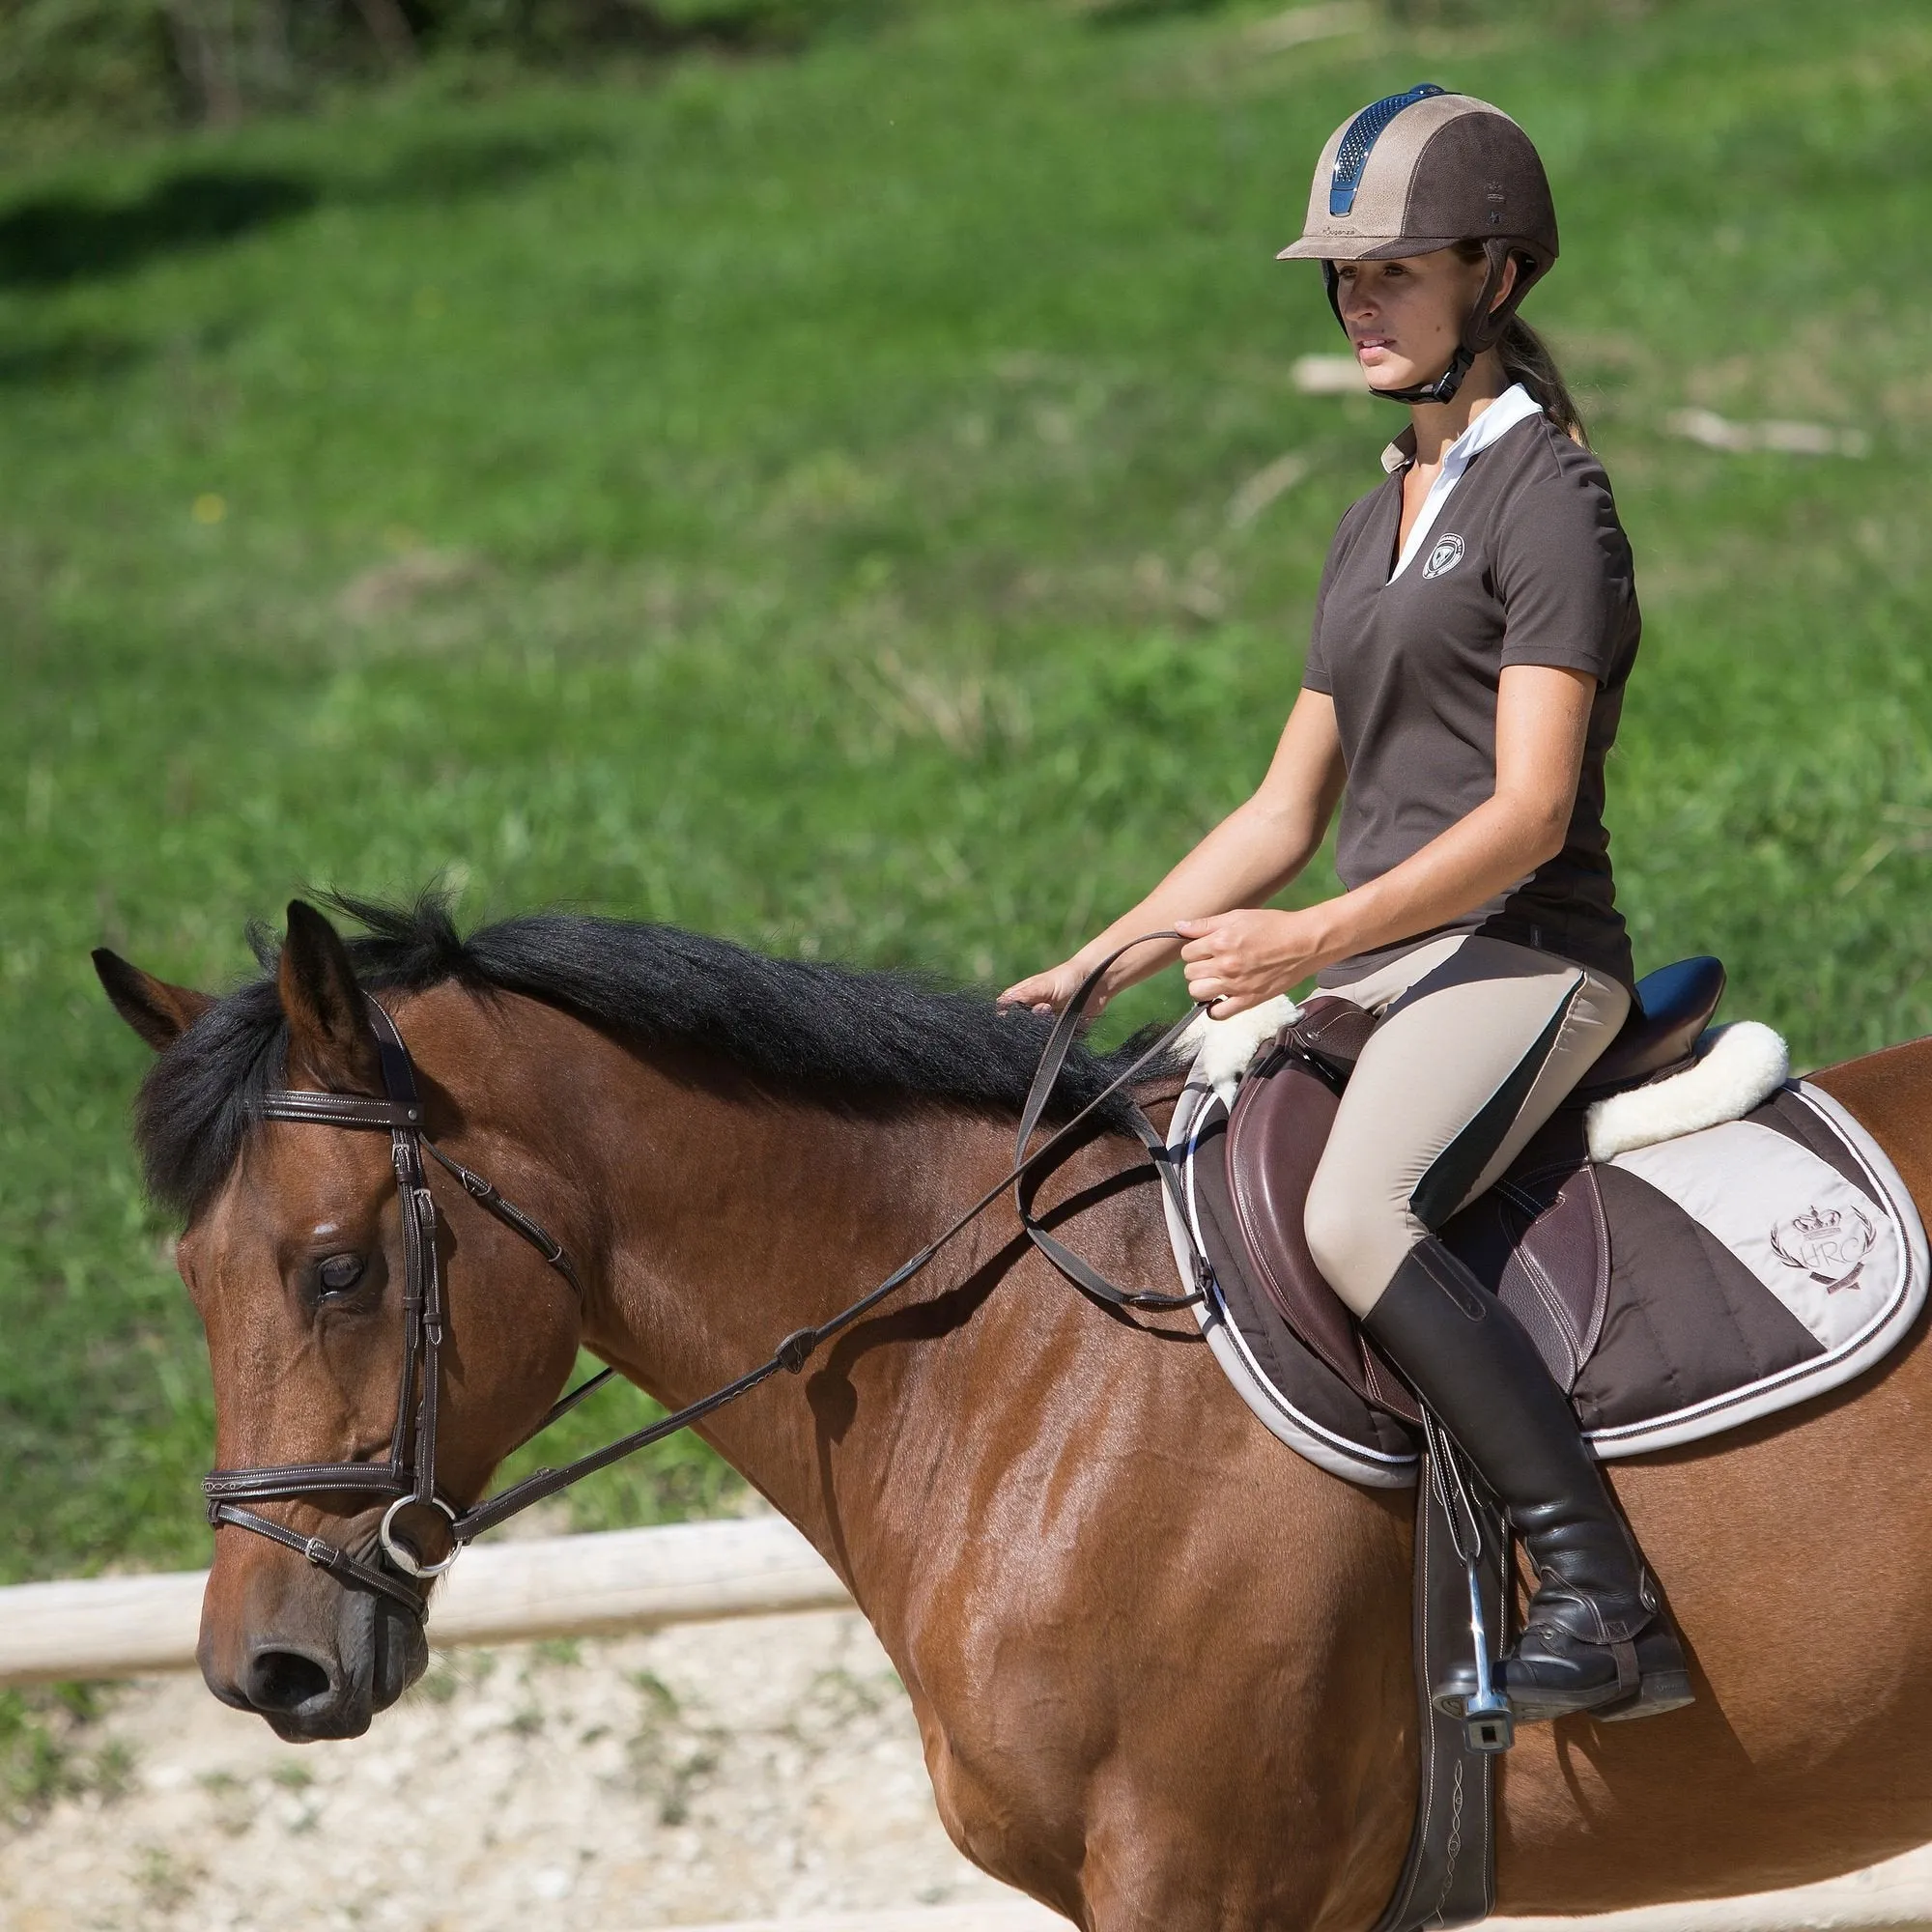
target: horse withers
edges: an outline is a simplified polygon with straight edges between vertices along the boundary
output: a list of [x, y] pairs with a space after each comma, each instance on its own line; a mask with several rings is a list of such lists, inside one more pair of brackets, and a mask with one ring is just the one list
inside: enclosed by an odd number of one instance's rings
[[[543, 1420], [582, 1344], [669, 1406], [700, 1397], [887, 1274], [1003, 1175], [1041, 1036], [1039, 1022], [893, 977], [771, 960], [674, 930], [553, 916], [513, 920], [460, 940], [439, 906], [349, 906], [372, 930], [347, 945], [320, 914], [296, 909], [273, 974], [217, 1001], [102, 956], [109, 996], [158, 1055], [137, 1119], [151, 1187], [185, 1217], [180, 1266], [208, 1330], [222, 1469], [378, 1463], [393, 1449], [410, 1247], [388, 1136], [261, 1116], [274, 1090], [384, 1096], [371, 996], [407, 1040], [434, 1140], [541, 1223], [574, 1258], [580, 1291], [464, 1187], [432, 1173], [442, 1313], [436, 1482], [450, 1510], [473, 1504], [503, 1456]], [[968, 1857], [1094, 1932], [1360, 1931], [1391, 1890], [1408, 1835], [1418, 1748], [1408, 1644], [1409, 1500], [1341, 1482], [1282, 1450], [1233, 1394], [1186, 1315], [1124, 1318], [1064, 1291], [1003, 1198], [938, 1259], [908, 1298], [850, 1327], [807, 1367], [706, 1419], [700, 1433], [814, 1541], [871, 1620], [912, 1696], [942, 1819]], [[1695, 1660], [1698, 1703], [1655, 1724], [1605, 1726], [1583, 1718], [1526, 1729], [1500, 1775], [1499, 1909], [1575, 1913], [1787, 1886], [1850, 1870], [1932, 1838], [1932, 1608], [1928, 1350], [1917, 1335], [1880, 1372], [1720, 1443], [1621, 1463], [1611, 1475]], [[258, 1506], [298, 1548], [224, 1527], [204, 1604], [201, 1666], [214, 1693], [298, 1740], [355, 1735], [424, 1668], [421, 1626], [408, 1605], [305, 1558], [309, 1539], [375, 1565], [386, 1497], [321, 1491]], [[1158, 1293], [1175, 1286], [1159, 1193], [1141, 1147], [1104, 1111], [1040, 1188], [1034, 1208], [1116, 1281]], [[1932, 1043], [1918, 1043], [1813, 1076], [1871, 1130], [1921, 1204], [1932, 1201]], [[1068, 1107], [1101, 1092], [1105, 1063], [1069, 1065]]]

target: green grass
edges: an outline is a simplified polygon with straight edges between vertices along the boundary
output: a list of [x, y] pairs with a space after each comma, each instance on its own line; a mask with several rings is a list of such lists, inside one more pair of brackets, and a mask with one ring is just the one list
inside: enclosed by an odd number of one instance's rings
[[[1932, 1028], [1932, 697], [1926, 686], [1932, 263], [1918, 247], [1932, 177], [1932, 21], [1918, 1], [1682, 0], [1582, 29], [1516, 10], [1483, 29], [1362, 33], [1263, 55], [1239, 10], [1101, 29], [1059, 9], [965, 5], [786, 61], [680, 64], [647, 84], [531, 84], [458, 100], [435, 77], [299, 121], [66, 159], [0, 179], [0, 1575], [201, 1560], [195, 1488], [213, 1435], [196, 1326], [128, 1155], [125, 1108], [147, 1056], [99, 998], [85, 953], [103, 939], [169, 978], [218, 986], [244, 967], [240, 926], [308, 882], [404, 892], [440, 873], [475, 914], [560, 900], [725, 932], [785, 952], [921, 964], [985, 984], [1058, 956], [1135, 894], [1256, 779], [1293, 694], [1316, 573], [1340, 509], [1374, 481], [1390, 412], [1293, 391], [1292, 357], [1337, 344], [1315, 276], [1269, 259], [1296, 228], [1312, 156], [1352, 106], [1426, 74], [1509, 105], [1544, 146], [1563, 211], [1565, 260], [1532, 305], [1580, 381], [1636, 547], [1649, 629], [1611, 781], [1619, 877], [1643, 964], [1712, 949], [1732, 965], [1732, 1010], [1774, 1020], [1811, 1063]], [[1861, 429], [1866, 460], [1719, 456], [1664, 435], [1663, 416], [1690, 405]], [[714, 1505], [716, 1465], [677, 1452], [582, 1492], [582, 1522]], [[1289, 450], [1308, 476], [1242, 528], [1227, 513], [1240, 484]], [[615, 1398], [572, 1429], [581, 1442], [642, 1406]], [[1124, 1003], [1130, 1020], [1176, 1003], [1172, 980]]]

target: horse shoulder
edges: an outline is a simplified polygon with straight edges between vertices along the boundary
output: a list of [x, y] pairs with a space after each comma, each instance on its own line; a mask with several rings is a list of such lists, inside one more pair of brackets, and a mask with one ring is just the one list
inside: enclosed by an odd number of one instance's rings
[[[955, 1843], [985, 1869], [1096, 1924], [1122, 1922], [1104, 1897], [1253, 1904], [1253, 1913], [1203, 1923], [1318, 1922], [1332, 1896], [1392, 1886], [1413, 1788], [1413, 1695], [1407, 1648], [1408, 1500], [1368, 1493], [1319, 1472], [1268, 1435], [1226, 1382], [1188, 1316], [1154, 1318], [1151, 1335], [1079, 1297], [1039, 1256], [1027, 1256], [980, 1313], [963, 1406], [971, 1426], [947, 1432], [947, 1496], [924, 1516], [920, 1583], [905, 1599], [902, 1651], [941, 1814]], [[1126, 1285], [1172, 1291], [1174, 1273], [1153, 1188], [1104, 1193], [1061, 1235]], [[1102, 1148], [1062, 1183], [1069, 1191], [1100, 1183], [1126, 1156]]]

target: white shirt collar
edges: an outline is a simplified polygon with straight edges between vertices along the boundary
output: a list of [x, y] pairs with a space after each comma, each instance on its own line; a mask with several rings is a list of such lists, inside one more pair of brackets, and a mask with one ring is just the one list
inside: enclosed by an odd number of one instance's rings
[[[1522, 384], [1517, 384], [1504, 390], [1445, 450], [1440, 469], [1405, 542], [1390, 581], [1401, 576], [1435, 526], [1447, 499], [1474, 457], [1523, 419], [1543, 413], [1543, 410]], [[1394, 475], [1414, 460], [1412, 432], [1386, 447], [1382, 459], [1385, 470]]]

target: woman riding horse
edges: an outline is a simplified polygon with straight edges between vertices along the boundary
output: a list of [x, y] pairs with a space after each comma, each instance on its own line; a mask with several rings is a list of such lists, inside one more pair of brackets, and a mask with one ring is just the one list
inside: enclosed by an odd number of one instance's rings
[[[1611, 1042], [1632, 1006], [1632, 952], [1612, 890], [1604, 777], [1640, 632], [1632, 555], [1606, 479], [1550, 354], [1516, 310], [1558, 254], [1553, 204], [1538, 154], [1518, 124], [1490, 104], [1426, 85], [1374, 103], [1335, 130], [1317, 166], [1304, 233], [1281, 257], [1321, 261], [1331, 304], [1374, 394], [1408, 406], [1410, 426], [1382, 455], [1388, 477], [1342, 517], [1321, 582], [1301, 689], [1262, 785], [1139, 902], [1064, 964], [1009, 987], [1005, 1001], [1059, 1011], [1097, 962], [1136, 934], [1172, 927], [1185, 943], [1132, 951], [1100, 986], [1099, 1002], [1179, 956], [1191, 995], [1225, 1019], [1319, 974], [1319, 985], [1378, 1016], [1306, 1200], [1306, 1236], [1325, 1276], [1504, 1502], [1539, 1578], [1520, 1637], [1499, 1673], [1518, 1719], [1646, 1717], [1690, 1701], [1683, 1651], [1568, 1406], [1524, 1330], [1436, 1236], [1446, 1220], [1494, 1181]], [[1297, 910], [1260, 909], [1316, 856], [1339, 799], [1339, 896]], [[1467, 1664], [1435, 1688], [1455, 1711], [1476, 1687]]]

